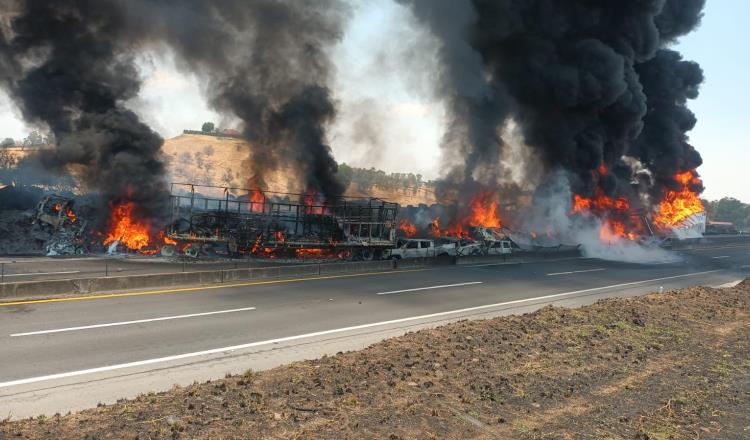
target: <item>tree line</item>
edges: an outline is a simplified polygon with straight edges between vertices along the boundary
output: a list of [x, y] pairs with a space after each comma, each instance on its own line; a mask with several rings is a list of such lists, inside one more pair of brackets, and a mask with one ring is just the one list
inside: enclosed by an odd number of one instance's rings
[[357, 184], [358, 188], [363, 191], [371, 190], [374, 187], [390, 190], [410, 190], [415, 194], [424, 184], [421, 174], [407, 173], [387, 173], [374, 167], [366, 168], [352, 167], [345, 163], [340, 163], [338, 169], [337, 176], [341, 182], [347, 186], [353, 183]]
[[730, 197], [725, 197], [721, 199], [713, 201], [703, 200], [703, 203], [710, 221], [732, 222], [738, 230], [750, 230], [750, 204], [744, 203], [737, 199]]

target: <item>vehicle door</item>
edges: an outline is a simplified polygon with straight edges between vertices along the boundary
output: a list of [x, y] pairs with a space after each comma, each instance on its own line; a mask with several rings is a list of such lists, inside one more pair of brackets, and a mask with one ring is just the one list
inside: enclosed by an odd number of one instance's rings
[[420, 245], [419, 254], [420, 257], [430, 257], [434, 256], [434, 249], [433, 242], [429, 241], [420, 241]]
[[509, 254], [512, 252], [511, 249], [511, 243], [507, 241], [503, 241], [499, 243], [503, 244], [502, 245], [502, 254]]
[[408, 241], [405, 246], [403, 250], [403, 258], [414, 258], [419, 256], [419, 241], [414, 240], [412, 241]]

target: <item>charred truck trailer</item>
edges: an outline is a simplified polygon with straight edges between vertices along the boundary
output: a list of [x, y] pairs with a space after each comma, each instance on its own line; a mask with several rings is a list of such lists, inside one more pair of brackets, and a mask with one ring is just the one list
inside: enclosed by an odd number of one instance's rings
[[247, 254], [272, 257], [332, 257], [355, 260], [372, 260], [386, 257], [386, 251], [396, 245], [396, 219], [400, 205], [373, 198], [337, 198], [333, 200], [320, 200], [313, 194], [282, 193], [248, 189], [173, 183], [171, 187], [169, 224], [166, 235], [174, 244], [162, 249], [162, 253], [168, 255], [177, 252], [193, 255], [205, 250], [234, 255]]

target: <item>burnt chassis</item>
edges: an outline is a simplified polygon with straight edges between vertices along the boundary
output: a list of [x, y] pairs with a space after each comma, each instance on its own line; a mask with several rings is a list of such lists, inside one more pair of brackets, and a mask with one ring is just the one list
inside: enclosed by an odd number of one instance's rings
[[297, 249], [318, 249], [332, 253], [341, 252], [351, 259], [367, 260], [384, 258], [384, 250], [395, 247], [396, 223], [399, 204], [372, 198], [337, 198], [324, 203], [313, 201], [309, 195], [266, 191], [253, 198], [251, 189], [177, 183], [172, 183], [170, 194], [170, 220], [166, 233], [169, 238], [181, 243], [225, 245], [228, 253], [234, 255], [245, 253], [261, 254], [268, 250], [293, 255]]

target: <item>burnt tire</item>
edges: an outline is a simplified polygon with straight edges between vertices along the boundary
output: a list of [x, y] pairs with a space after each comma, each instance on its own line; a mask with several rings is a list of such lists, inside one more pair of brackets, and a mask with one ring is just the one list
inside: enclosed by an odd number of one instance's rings
[[163, 245], [160, 250], [160, 254], [165, 257], [172, 257], [176, 255], [177, 251], [176, 247], [173, 245]]

